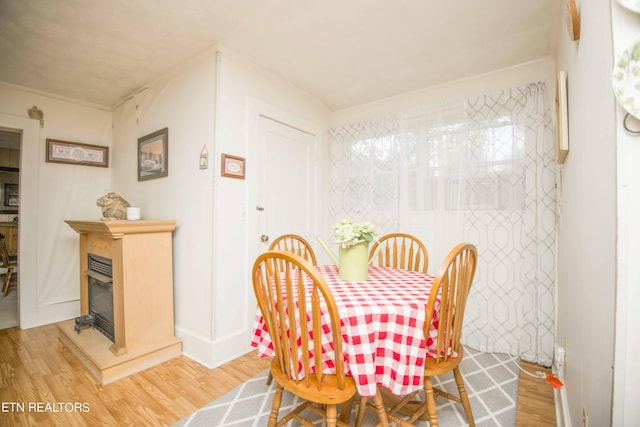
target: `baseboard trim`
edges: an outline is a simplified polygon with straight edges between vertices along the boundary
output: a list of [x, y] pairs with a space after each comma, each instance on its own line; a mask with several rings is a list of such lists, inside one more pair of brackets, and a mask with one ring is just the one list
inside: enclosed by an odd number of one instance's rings
[[[556, 427], [571, 427], [571, 420], [568, 405], [568, 400], [566, 392], [566, 386], [559, 387], [561, 388], [554, 389], [554, 402], [556, 417]], [[556, 374], [559, 380], [564, 384], [565, 382], [563, 373], [564, 369], [562, 367]]]
[[215, 368], [236, 358], [245, 354], [253, 349], [250, 345], [250, 340], [245, 332], [240, 333], [214, 340], [208, 338], [194, 333], [176, 325], [175, 330], [176, 335], [182, 342], [182, 354], [187, 357], [210, 369]]

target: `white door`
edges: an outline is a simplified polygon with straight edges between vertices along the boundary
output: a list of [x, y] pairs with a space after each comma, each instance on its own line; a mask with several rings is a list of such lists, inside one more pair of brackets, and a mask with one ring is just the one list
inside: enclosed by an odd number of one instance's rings
[[315, 237], [315, 163], [315, 136], [292, 127], [261, 116], [260, 123], [260, 178], [258, 184], [258, 199], [256, 208], [258, 221], [258, 236], [256, 236], [257, 254], [267, 250], [272, 240], [282, 234], [294, 233], [302, 236], [313, 245]]
[[[316, 196], [316, 183], [315, 136], [282, 123], [261, 116], [257, 138], [258, 147], [253, 146], [260, 154], [253, 166], [259, 171], [255, 186], [249, 189], [251, 205], [249, 215], [249, 253], [250, 259], [249, 268], [252, 269], [254, 260], [262, 253], [267, 250], [272, 240], [282, 234], [296, 233], [302, 236], [315, 246]], [[255, 296], [252, 289], [247, 295], [248, 335], [252, 336], [256, 307]]]

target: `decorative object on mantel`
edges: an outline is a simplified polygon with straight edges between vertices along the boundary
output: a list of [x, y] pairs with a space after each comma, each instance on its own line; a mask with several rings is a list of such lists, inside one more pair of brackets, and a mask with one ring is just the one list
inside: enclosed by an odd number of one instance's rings
[[569, 149], [568, 117], [567, 96], [567, 76], [565, 71], [559, 71], [556, 86], [556, 162], [562, 164], [565, 162]]
[[96, 204], [102, 208], [102, 216], [101, 220], [104, 221], [123, 220], [127, 219], [127, 209], [131, 205], [117, 193], [114, 192], [110, 192], [98, 199]]
[[627, 112], [624, 118], [623, 123], [625, 130], [630, 133], [637, 134], [640, 132], [629, 129], [627, 122], [629, 115], [640, 120], [640, 38], [637, 38], [623, 51], [616, 57], [612, 78], [612, 84], [614, 93], [619, 103]]
[[126, 214], [127, 220], [140, 220], [141, 218], [141, 209], [138, 207], [127, 207], [126, 210]]
[[43, 111], [39, 109], [38, 108], [37, 106], [33, 106], [32, 108], [28, 110], [28, 115], [30, 119], [32, 119], [39, 120], [40, 124], [40, 127], [43, 127], [44, 123], [43, 117], [44, 117]]
[[323, 240], [319, 236], [317, 239], [323, 248], [336, 265], [338, 265], [340, 278], [346, 281], [365, 281], [368, 277], [368, 268], [374, 258], [375, 254], [369, 260], [369, 243], [375, 238], [376, 234], [375, 228], [371, 224], [366, 222], [360, 223], [354, 223], [345, 219], [336, 224], [333, 229], [336, 242], [339, 246], [339, 255], [337, 256], [332, 252]]
[[617, 0], [618, 3], [627, 9], [631, 11], [636, 13], [640, 13], [640, 0]]
[[571, 41], [575, 41], [579, 40], [580, 36], [580, 22], [579, 15], [575, 1], [576, 0], [567, 0], [565, 15], [567, 30]]

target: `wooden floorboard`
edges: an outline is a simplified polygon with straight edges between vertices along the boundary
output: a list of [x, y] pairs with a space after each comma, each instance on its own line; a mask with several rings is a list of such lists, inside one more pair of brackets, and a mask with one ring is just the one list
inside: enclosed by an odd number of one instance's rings
[[[0, 426], [9, 426], [164, 426], [172, 424], [225, 393], [268, 367], [269, 361], [257, 358], [254, 351], [215, 369], [209, 369], [184, 356], [179, 357], [107, 385], [99, 385], [80, 363], [58, 339], [57, 327], [53, 324], [25, 330], [14, 328], [0, 330]], [[555, 426], [555, 417], [552, 388], [546, 381], [522, 375], [519, 388], [517, 426]], [[533, 372], [542, 368], [523, 363], [525, 368]]]
[[[516, 426], [521, 427], [547, 427], [556, 425], [555, 409], [553, 387], [546, 379], [535, 378], [521, 371], [520, 375], [517, 411], [517, 419]], [[546, 369], [538, 365], [526, 362], [522, 362], [521, 367], [528, 372], [532, 374], [539, 372], [551, 373], [551, 369]]]

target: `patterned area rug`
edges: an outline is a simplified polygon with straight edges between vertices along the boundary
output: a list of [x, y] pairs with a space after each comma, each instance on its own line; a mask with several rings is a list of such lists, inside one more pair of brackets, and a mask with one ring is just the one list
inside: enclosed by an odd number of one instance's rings
[[[461, 369], [469, 395], [476, 425], [490, 427], [503, 426], [501, 427], [515, 426], [519, 371], [519, 359], [505, 354], [482, 353], [466, 347]], [[274, 392], [275, 381], [268, 387], [266, 383], [268, 370], [261, 373], [175, 424], [174, 427], [202, 427], [206, 426], [229, 427], [257, 427], [266, 426]], [[439, 423], [443, 426], [468, 426], [466, 419], [461, 405], [438, 396], [437, 405]], [[433, 379], [434, 386], [457, 395], [457, 389], [452, 373]], [[299, 405], [298, 399], [284, 391], [281, 412]], [[373, 411], [368, 410], [363, 426], [375, 426], [379, 420]], [[416, 426], [427, 427], [429, 422], [417, 422]], [[287, 426], [293, 427], [299, 424], [292, 420]], [[350, 420], [355, 423], [355, 413]], [[317, 425], [321, 426], [322, 422], [318, 421]], [[314, 418], [312, 413], [309, 418]]]

